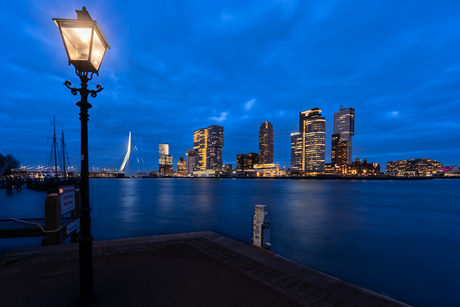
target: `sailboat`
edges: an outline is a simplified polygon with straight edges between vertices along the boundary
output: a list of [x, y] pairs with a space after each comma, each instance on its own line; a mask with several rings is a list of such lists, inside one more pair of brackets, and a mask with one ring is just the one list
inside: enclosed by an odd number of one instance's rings
[[[64, 138], [64, 132], [62, 127], [61, 132], [61, 137], [62, 155], [57, 151], [59, 151], [57, 143], [56, 133], [55, 116], [53, 116], [53, 123], [52, 121], [53, 129], [52, 146], [51, 148], [50, 157], [48, 165], [51, 165], [51, 161], [54, 160], [54, 168], [55, 169], [51, 168], [52, 172], [48, 174], [49, 178], [53, 178], [53, 182], [50, 187], [52, 188], [48, 190], [50, 193], [52, 189], [54, 190], [57, 186], [67, 184], [76, 184], [75, 178], [69, 177], [66, 168], [66, 156], [67, 158], [67, 163], [69, 163], [68, 154], [66, 150], [66, 146]], [[60, 177], [58, 164], [62, 165], [62, 173]], [[60, 160], [62, 156], [62, 161]]]

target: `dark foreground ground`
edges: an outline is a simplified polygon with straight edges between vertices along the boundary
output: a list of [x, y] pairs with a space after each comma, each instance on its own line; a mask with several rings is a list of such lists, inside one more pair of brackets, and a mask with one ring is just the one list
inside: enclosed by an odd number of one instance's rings
[[[320, 306], [324, 307], [347, 306], [408, 306], [402, 303], [308, 268], [266, 251], [249, 246], [212, 232], [193, 233], [93, 242], [94, 290], [98, 297], [88, 306], [294, 306]], [[22, 249], [9, 252], [0, 262], [0, 306], [76, 306], [79, 293], [78, 243], [62, 245]]]

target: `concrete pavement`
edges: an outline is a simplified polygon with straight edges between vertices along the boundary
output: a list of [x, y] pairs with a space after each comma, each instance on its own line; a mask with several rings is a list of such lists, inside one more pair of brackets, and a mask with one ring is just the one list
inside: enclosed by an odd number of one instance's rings
[[[354, 306], [371, 307], [409, 306], [402, 303], [314, 270], [264, 250], [244, 244], [212, 232], [189, 233], [93, 242], [94, 291], [99, 295], [89, 306], [298, 306], [349, 307]], [[8, 306], [75, 306], [79, 293], [78, 243], [22, 249], [10, 252], [0, 261], [0, 301]]]

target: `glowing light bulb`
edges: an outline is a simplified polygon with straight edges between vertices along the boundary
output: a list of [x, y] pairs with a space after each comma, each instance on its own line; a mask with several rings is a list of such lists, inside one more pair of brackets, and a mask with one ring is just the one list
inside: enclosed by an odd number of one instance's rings
[[91, 35], [92, 29], [88, 28], [78, 28], [80, 29], [75, 29], [75, 33], [83, 42], [88, 43], [89, 43], [90, 39], [91, 39]]

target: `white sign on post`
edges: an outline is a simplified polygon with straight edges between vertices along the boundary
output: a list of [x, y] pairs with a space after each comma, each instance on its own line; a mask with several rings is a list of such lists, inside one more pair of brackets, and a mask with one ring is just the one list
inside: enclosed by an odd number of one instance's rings
[[75, 209], [75, 187], [72, 185], [68, 185], [64, 186], [60, 186], [59, 188], [59, 192], [61, 203], [61, 215], [63, 215]]
[[253, 223], [253, 243], [254, 245], [268, 249], [270, 249], [270, 220], [268, 216], [268, 213], [266, 209], [267, 205], [255, 205], [255, 211]]

